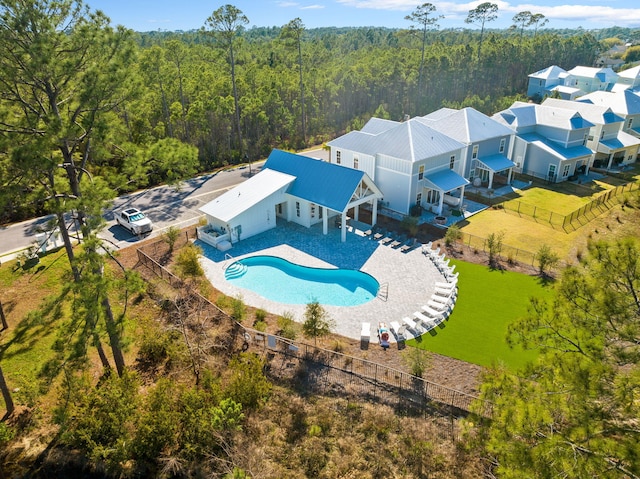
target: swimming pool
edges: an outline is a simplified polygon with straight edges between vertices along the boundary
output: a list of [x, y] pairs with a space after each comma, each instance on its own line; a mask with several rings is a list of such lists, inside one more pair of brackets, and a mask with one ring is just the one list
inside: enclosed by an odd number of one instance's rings
[[315, 301], [325, 305], [344, 306], [354, 306], [366, 303], [376, 297], [380, 285], [373, 276], [357, 270], [314, 268], [302, 266], [274, 256], [253, 256], [236, 261], [225, 269], [225, 279], [236, 286], [254, 291], [265, 298], [274, 301], [287, 304], [306, 304]]

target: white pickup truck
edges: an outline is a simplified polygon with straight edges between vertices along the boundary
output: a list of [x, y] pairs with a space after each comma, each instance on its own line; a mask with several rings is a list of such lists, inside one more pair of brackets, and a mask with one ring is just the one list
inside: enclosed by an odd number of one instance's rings
[[151, 232], [153, 229], [153, 225], [150, 219], [144, 215], [141, 211], [135, 208], [127, 208], [115, 214], [116, 222], [135, 235], [142, 235]]

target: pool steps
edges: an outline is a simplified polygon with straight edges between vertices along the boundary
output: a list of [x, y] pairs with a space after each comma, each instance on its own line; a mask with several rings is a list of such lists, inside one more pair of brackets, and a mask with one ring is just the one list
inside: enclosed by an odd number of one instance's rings
[[244, 275], [248, 271], [248, 266], [239, 262], [235, 262], [226, 268], [225, 273], [225, 279], [232, 279], [240, 277]]

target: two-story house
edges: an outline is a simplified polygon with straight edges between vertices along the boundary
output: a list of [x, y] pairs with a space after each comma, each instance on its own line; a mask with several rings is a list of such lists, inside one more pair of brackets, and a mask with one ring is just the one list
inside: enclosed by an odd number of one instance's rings
[[577, 66], [568, 71], [564, 81], [564, 85], [570, 87], [582, 90], [585, 94], [596, 91], [611, 91], [618, 79], [618, 75], [610, 68], [602, 68]]
[[618, 72], [618, 80], [612, 91], [617, 92], [615, 91], [626, 90], [640, 91], [640, 65], [620, 72]]
[[423, 117], [432, 128], [458, 141], [464, 145], [459, 172], [476, 186], [484, 185], [490, 189], [497, 184], [510, 184], [512, 171], [515, 164], [509, 159], [509, 154], [515, 134], [514, 130], [478, 111], [472, 108], [468, 107], [460, 110], [443, 108]]
[[614, 166], [631, 163], [635, 161], [640, 143], [639, 139], [623, 131], [624, 119], [620, 116], [615, 114], [610, 107], [575, 101], [570, 101], [547, 98], [542, 105], [566, 109], [579, 112], [582, 117], [594, 125], [590, 130], [586, 145], [594, 152], [593, 167], [610, 169]]
[[602, 92], [604, 91], [593, 92], [577, 99], [577, 101], [588, 103], [605, 107], [610, 107], [613, 112], [624, 119], [623, 127], [623, 131], [640, 139], [640, 96], [628, 89], [616, 92]]
[[445, 200], [456, 205], [461, 203], [464, 196], [464, 188], [469, 182], [463, 177], [464, 165], [463, 153], [465, 145], [450, 136], [435, 129], [431, 123], [423, 118], [417, 117], [401, 122], [371, 118], [360, 131], [353, 131], [327, 143], [331, 150], [330, 162], [360, 170], [366, 173], [384, 193], [383, 205], [389, 209], [405, 215], [409, 213], [414, 204], [441, 214]]
[[550, 96], [557, 91], [561, 98], [566, 99], [572, 99], [581, 92], [578, 88], [565, 87], [564, 81], [567, 75], [566, 70], [555, 65], [551, 66], [528, 75], [528, 83], [527, 96], [534, 99], [539, 102], [545, 98]]
[[511, 156], [516, 165], [516, 171], [532, 176], [554, 182], [565, 181], [573, 175], [587, 172], [592, 158], [593, 151], [585, 146], [591, 129], [594, 125], [585, 119], [576, 111], [531, 103], [515, 102], [511, 107], [494, 115], [494, 119], [516, 130], [517, 134]]

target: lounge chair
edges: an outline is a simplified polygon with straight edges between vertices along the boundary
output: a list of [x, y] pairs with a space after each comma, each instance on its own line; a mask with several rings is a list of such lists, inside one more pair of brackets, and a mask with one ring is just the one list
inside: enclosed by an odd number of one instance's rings
[[415, 331], [417, 326], [416, 322], [411, 319], [412, 318], [407, 317], [403, 317], [402, 320], [406, 327], [407, 327], [410, 329]]
[[457, 282], [436, 282], [434, 283], [436, 288], [446, 289], [453, 290], [457, 287]]
[[418, 311], [413, 313], [414, 317], [418, 320], [419, 324], [427, 331], [431, 330], [432, 329], [436, 326], [436, 323], [434, 319], [426, 316], [422, 313]]
[[440, 248], [439, 247], [434, 250], [429, 251], [429, 255], [433, 262], [439, 256], [440, 252]]
[[395, 236], [396, 235], [392, 232], [387, 232], [381, 240], [380, 243], [383, 245], [385, 245], [393, 240], [393, 236]]
[[400, 235], [392, 242], [390, 246], [393, 248], [396, 248], [403, 244], [407, 241], [407, 237], [404, 235]]
[[431, 297], [430, 301], [431, 301], [442, 304], [447, 305], [450, 303], [451, 297], [449, 296], [443, 296], [435, 294], [434, 293]]
[[426, 305], [422, 305], [422, 309], [428, 312], [431, 311], [437, 312], [441, 314], [446, 314], [448, 311], [448, 304], [444, 303], [437, 302], [433, 300], [428, 300]]
[[455, 279], [456, 283], [459, 275], [458, 271], [454, 273], [448, 274], [447, 273], [446, 278], [448, 282], [453, 282]]
[[390, 324], [391, 330], [398, 340], [404, 339], [404, 326], [402, 326], [396, 321], [391, 321]]
[[445, 313], [445, 311], [439, 310], [437, 310], [433, 308], [428, 305], [423, 305], [421, 309], [422, 309], [422, 312], [429, 316], [434, 320], [435, 320], [440, 317], [442, 317]]
[[400, 251], [404, 253], [410, 250], [417, 244], [417, 240], [414, 238], [408, 240], [400, 247]]
[[362, 323], [361, 336], [361, 340], [369, 341], [370, 339], [370, 323], [368, 322], [364, 322]]
[[386, 232], [384, 229], [376, 228], [376, 231], [374, 231], [373, 238], [375, 240], [379, 240], [385, 236]]
[[422, 254], [427, 255], [428, 255], [430, 250], [431, 250], [432, 242], [430, 241], [427, 243], [422, 245]]

